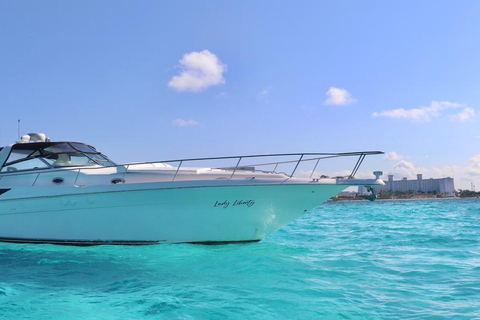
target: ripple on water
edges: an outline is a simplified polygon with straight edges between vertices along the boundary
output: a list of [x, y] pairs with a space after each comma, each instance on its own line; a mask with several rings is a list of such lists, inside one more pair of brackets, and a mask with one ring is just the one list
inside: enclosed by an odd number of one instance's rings
[[480, 312], [480, 200], [400, 201], [368, 203], [328, 203], [309, 213], [303, 218], [260, 243], [216, 246], [166, 245], [135, 247], [105, 246], [84, 248], [43, 245], [0, 244], [0, 319], [71, 319], [73, 315], [77, 319], [223, 319], [227, 318], [296, 319], [389, 319], [396, 318], [435, 319], [475, 319]]

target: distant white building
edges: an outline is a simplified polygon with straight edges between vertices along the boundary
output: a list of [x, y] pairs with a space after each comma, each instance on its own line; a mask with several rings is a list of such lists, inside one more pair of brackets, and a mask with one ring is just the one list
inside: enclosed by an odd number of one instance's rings
[[[384, 181], [386, 185], [385, 187], [375, 187], [377, 192], [390, 191], [394, 193], [398, 191], [409, 191], [431, 193], [441, 193], [445, 194], [450, 197], [455, 197], [454, 179], [449, 177], [445, 178], [435, 179], [432, 178], [428, 179], [423, 179], [422, 174], [417, 174], [417, 180], [408, 180], [406, 177], [401, 180], [393, 180], [393, 175], [389, 175], [387, 181]], [[368, 192], [365, 187], [361, 186], [359, 189], [359, 194], [364, 194]]]

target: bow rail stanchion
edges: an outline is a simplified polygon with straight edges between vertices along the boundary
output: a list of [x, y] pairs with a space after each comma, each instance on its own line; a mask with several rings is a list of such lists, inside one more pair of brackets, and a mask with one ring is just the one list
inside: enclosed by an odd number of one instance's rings
[[[126, 165], [128, 166], [124, 167], [125, 168], [122, 178], [123, 181], [125, 181], [125, 176], [127, 173], [130, 167], [130, 165]], [[117, 168], [122, 167], [124, 166], [117, 166], [119, 167]]]
[[242, 157], [239, 157], [238, 161], [234, 169], [233, 170], [233, 171], [229, 179], [230, 180], [232, 179], [235, 173], [236, 172], [239, 165], [242, 159]]
[[32, 185], [33, 186], [34, 186], [36, 182], [41, 174], [42, 173], [38, 173]]
[[73, 185], [76, 186], [77, 184], [78, 178], [80, 174], [81, 170], [82, 169], [78, 169], [77, 172]]
[[318, 158], [315, 165], [309, 178], [312, 178], [315, 171], [319, 163], [320, 159], [321, 158]]
[[174, 181], [176, 177], [183, 162], [183, 160], [181, 160], [179, 164], [172, 180], [173, 181]]
[[305, 154], [301, 154], [301, 155], [298, 161], [297, 162], [297, 163], [291, 175], [290, 174], [290, 178], [292, 178], [295, 172], [298, 167], [298, 166], [302, 160], [304, 155]]
[[360, 167], [366, 155], [365, 153], [361, 153], [354, 168], [352, 172], [348, 178], [352, 180]]

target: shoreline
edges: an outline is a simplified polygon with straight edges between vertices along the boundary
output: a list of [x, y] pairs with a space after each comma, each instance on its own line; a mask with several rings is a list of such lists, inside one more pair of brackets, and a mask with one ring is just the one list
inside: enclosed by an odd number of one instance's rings
[[[440, 198], [432, 197], [429, 197], [425, 198], [408, 198], [386, 199], [376, 199], [375, 202], [379, 202], [400, 201], [425, 201], [438, 200], [442, 201], [447, 200], [480, 200], [480, 197], [452, 197]], [[334, 200], [330, 199], [326, 201], [329, 203], [342, 202], [362, 202], [364, 201], [369, 202], [368, 200], [364, 199], [338, 199]]]

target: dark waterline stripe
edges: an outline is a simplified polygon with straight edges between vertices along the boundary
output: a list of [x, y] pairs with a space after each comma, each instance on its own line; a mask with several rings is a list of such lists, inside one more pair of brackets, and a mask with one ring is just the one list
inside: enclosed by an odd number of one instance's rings
[[[116, 241], [93, 241], [71, 240], [38, 239], [5, 238], [0, 238], [0, 242], [10, 243], [25, 244], [47, 244], [67, 246], [79, 246], [83, 247], [90, 246], [111, 245], [132, 246], [152, 245], [161, 244], [166, 244], [168, 240], [140, 241], [129, 241], [131, 240], [123, 241], [122, 240]], [[206, 241], [190, 242], [186, 242], [170, 243], [173, 244], [185, 244], [208, 245], [222, 245], [231, 244], [250, 243], [254, 243], [262, 240], [238, 240], [236, 241]]]

